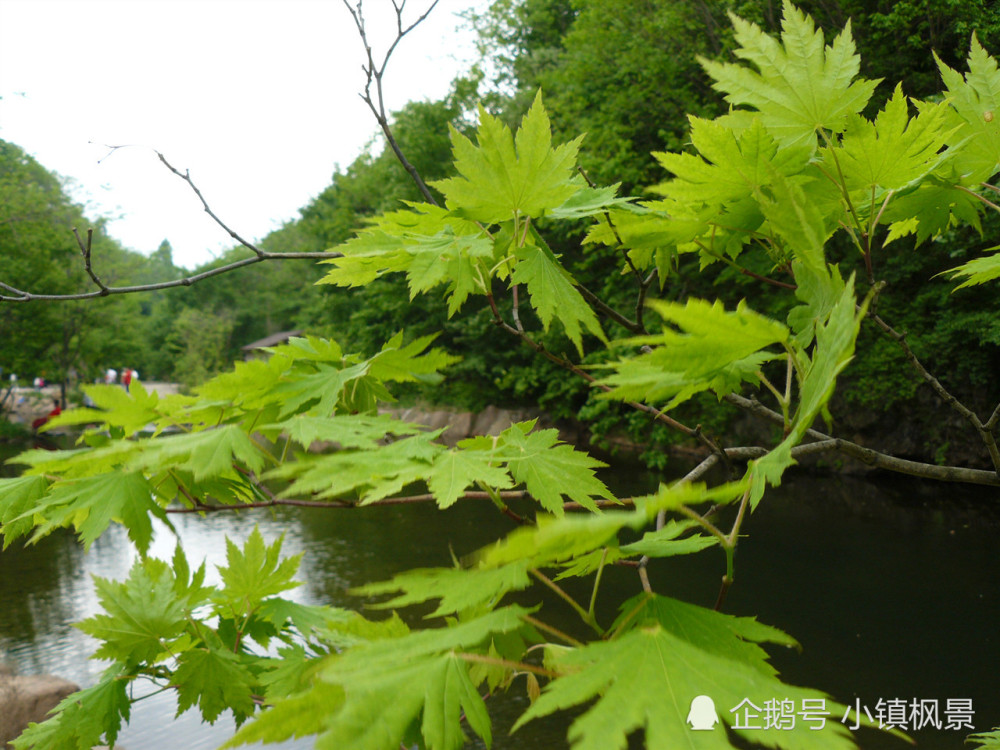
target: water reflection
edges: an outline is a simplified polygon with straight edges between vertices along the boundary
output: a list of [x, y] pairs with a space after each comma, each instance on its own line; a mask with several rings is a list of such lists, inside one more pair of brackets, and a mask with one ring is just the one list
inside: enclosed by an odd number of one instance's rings
[[[803, 644], [803, 652], [774, 652], [774, 662], [788, 682], [820, 687], [845, 702], [898, 698], [972, 698], [979, 730], [1000, 724], [1000, 692], [997, 688], [1000, 659], [1000, 563], [996, 557], [1000, 518], [994, 493], [898, 481], [891, 484], [799, 476], [768, 496], [746, 523], [726, 611], [753, 615], [794, 635]], [[367, 603], [348, 594], [350, 588], [409, 568], [447, 565], [513, 527], [487, 503], [468, 502], [441, 512], [427, 505], [345, 510], [286, 509], [206, 517], [172, 517], [192, 564], [207, 558], [211, 581], [215, 565], [225, 563], [225, 535], [240, 545], [258, 524], [268, 542], [285, 533], [285, 553], [303, 553], [300, 587], [287, 594], [300, 602], [362, 607]], [[90, 575], [124, 579], [134, 557], [124, 532], [113, 528], [85, 555], [70, 536], [58, 533], [36, 546], [0, 552], [0, 650], [24, 672], [54, 672], [85, 685], [94, 681], [104, 665], [86, 659], [95, 644], [70, 624], [97, 611]], [[175, 703], [166, 694], [137, 704], [131, 725], [119, 740], [129, 750], [184, 746], [190, 750], [215, 747], [232, 732], [226, 718], [207, 728], [190, 712], [173, 722]], [[711, 607], [725, 563], [717, 549], [696, 556], [654, 563], [649, 572], [655, 590]], [[565, 719], [531, 723], [510, 738], [506, 732], [527, 703], [521, 683], [508, 696], [491, 700], [496, 749], [565, 747]], [[617, 567], [606, 574], [598, 609], [601, 621], [610, 623], [616, 603], [640, 590], [635, 571]], [[924, 747], [960, 746], [962, 734], [931, 731], [916, 735]], [[548, 618], [555, 626], [587, 635], [571, 611], [555, 603]], [[655, 480], [628, 472], [609, 479], [630, 493], [651, 487]], [[169, 560], [175, 541], [166, 529], [158, 526], [152, 554]], [[865, 736], [864, 748], [903, 747], [897, 741]], [[304, 748], [312, 745], [304, 740], [276, 747]], [[576, 593], [586, 598], [591, 582], [584, 581]], [[532, 592], [523, 601], [536, 604], [540, 595]]]

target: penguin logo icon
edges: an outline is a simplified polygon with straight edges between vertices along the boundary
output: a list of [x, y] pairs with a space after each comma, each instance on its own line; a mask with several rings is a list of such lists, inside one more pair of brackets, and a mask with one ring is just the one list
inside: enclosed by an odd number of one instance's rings
[[713, 730], [715, 724], [720, 721], [712, 698], [706, 695], [700, 695], [695, 697], [692, 701], [689, 713], [686, 722], [690, 724], [692, 730]]

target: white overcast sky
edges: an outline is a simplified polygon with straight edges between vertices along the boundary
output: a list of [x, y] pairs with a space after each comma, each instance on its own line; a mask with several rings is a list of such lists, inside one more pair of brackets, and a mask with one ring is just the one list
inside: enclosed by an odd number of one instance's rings
[[[200, 204], [184, 183], [159, 164], [152, 149], [160, 151], [178, 168], [187, 169], [219, 217], [248, 239], [258, 240], [287, 220], [328, 185], [336, 165], [346, 169], [378, 129], [358, 93], [363, 88], [362, 46], [343, 0], [0, 0], [0, 137], [22, 147], [48, 169], [70, 180], [73, 198], [87, 207], [89, 216], [110, 216], [109, 232], [129, 248], [149, 254], [168, 238], [177, 264], [192, 268], [234, 244], [201, 210]], [[399, 109], [406, 101], [439, 98], [472, 58], [472, 35], [456, 13], [471, 7], [483, 8], [485, 0], [441, 0], [427, 20], [402, 41], [389, 64], [385, 80], [388, 108]], [[368, 29], [376, 54], [385, 49], [396, 26], [391, 0], [363, 0]], [[407, 0], [403, 20], [413, 20], [428, 7], [430, 0]], [[136, 144], [109, 154], [106, 145]]]

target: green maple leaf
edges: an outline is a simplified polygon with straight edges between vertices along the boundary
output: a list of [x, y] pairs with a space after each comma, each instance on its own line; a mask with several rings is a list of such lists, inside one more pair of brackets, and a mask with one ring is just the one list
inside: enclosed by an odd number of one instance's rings
[[366, 450], [373, 450], [390, 435], [401, 436], [418, 434], [424, 430], [419, 426], [404, 422], [387, 415], [376, 415], [356, 414], [354, 415], [337, 415], [322, 417], [303, 415], [297, 415], [281, 422], [264, 425], [261, 430], [275, 430], [285, 433], [292, 440], [307, 448], [317, 441], [325, 441], [337, 443], [341, 448], [354, 448]]
[[270, 545], [265, 544], [259, 528], [255, 527], [241, 550], [231, 539], [226, 538], [227, 565], [218, 569], [225, 587], [219, 592], [218, 601], [230, 604], [236, 612], [246, 613], [254, 610], [265, 598], [299, 586], [300, 583], [292, 580], [298, 569], [302, 553], [282, 560], [280, 555], [283, 537], [279, 537]]
[[596, 550], [610, 549], [612, 554], [617, 554], [617, 533], [625, 528], [639, 529], [648, 524], [662, 511], [709, 502], [730, 503], [742, 496], [748, 486], [746, 480], [734, 483], [729, 483], [710, 489], [699, 483], [680, 483], [672, 485], [663, 485], [652, 495], [635, 499], [635, 511], [610, 511], [599, 514], [568, 514], [560, 517], [540, 516], [535, 526], [517, 528], [495, 544], [479, 550], [472, 558], [482, 567], [498, 567], [522, 561], [532, 568], [546, 567], [590, 556]]
[[4, 537], [3, 549], [7, 548], [12, 541], [27, 534], [34, 527], [32, 510], [45, 493], [49, 485], [48, 481], [40, 476], [25, 476], [16, 478], [0, 478], [0, 529]]
[[507, 459], [508, 470], [517, 482], [523, 482], [527, 491], [549, 512], [558, 515], [562, 515], [564, 498], [574, 501], [591, 510], [597, 511], [593, 498], [614, 499], [613, 495], [594, 473], [594, 469], [607, 465], [566, 444], [558, 444], [558, 431], [554, 429], [531, 431], [535, 423], [531, 422], [516, 423], [500, 434], [497, 441]]
[[620, 184], [616, 184], [612, 186], [597, 188], [586, 187], [581, 189], [560, 206], [551, 210], [550, 215], [555, 218], [564, 219], [578, 219], [600, 214], [603, 214], [611, 208], [628, 205], [631, 199], [626, 197], [615, 197]]
[[909, 119], [907, 99], [903, 94], [901, 85], [897, 85], [891, 98], [873, 123], [860, 116], [851, 116], [838, 148], [823, 148], [823, 159], [832, 174], [841, 169], [848, 189], [862, 191], [860, 205], [867, 205], [873, 189], [900, 190], [928, 175], [940, 165], [945, 155], [939, 154], [952, 132], [944, 127], [948, 111], [947, 103], [922, 106], [917, 117]]
[[531, 568], [547, 567], [584, 556], [606, 547], [617, 547], [617, 534], [623, 528], [634, 525], [640, 520], [635, 513], [610, 512], [597, 515], [565, 515], [561, 517], [540, 516], [535, 527], [523, 527], [516, 529], [495, 544], [478, 551], [472, 558], [483, 567], [499, 567], [523, 561]]
[[956, 128], [948, 141], [958, 152], [954, 157], [955, 172], [961, 179], [963, 184], [974, 185], [987, 180], [996, 173], [1000, 164], [1000, 71], [995, 60], [985, 50], [973, 33], [968, 61], [969, 72], [964, 76], [943, 63], [935, 53], [935, 59], [947, 89], [946, 98], [954, 113], [947, 124]]
[[253, 743], [273, 743], [318, 734], [328, 726], [330, 717], [344, 704], [344, 691], [340, 686], [316, 681], [308, 691], [276, 701], [270, 708], [253, 721], [243, 726], [236, 734], [219, 748], [223, 750]]
[[[820, 692], [786, 684], [778, 680], [758, 642], [794, 645], [793, 639], [750, 618], [733, 617], [664, 597], [643, 595], [625, 603], [618, 625], [632, 624], [629, 630], [613, 640], [562, 651], [547, 659], [547, 666], [564, 673], [546, 686], [541, 695], [515, 725], [514, 731], [532, 719], [596, 700], [591, 707], [570, 726], [569, 738], [574, 750], [620, 750], [628, 746], [628, 735], [643, 729], [648, 750], [675, 750], [679, 748], [731, 748], [724, 730], [692, 732], [686, 722], [693, 698], [706, 694], [713, 699], [720, 719], [733, 727], [732, 709], [747, 699], [759, 706], [775, 698], [793, 701], [797, 707], [804, 700], [820, 702], [832, 714], [843, 715], [842, 708]], [[748, 741], [787, 750], [844, 750], [856, 747], [843, 723], [828, 718], [820, 730], [802, 721], [790, 729], [732, 730]], [[634, 691], [634, 684], [643, 684], [644, 690]]]
[[32, 723], [12, 744], [15, 750], [87, 750], [99, 744], [113, 746], [121, 728], [122, 720], [129, 721], [131, 702], [127, 693], [129, 681], [125, 679], [121, 665], [114, 665], [106, 671], [95, 685], [67, 696], [53, 710], [54, 716], [42, 723]]
[[966, 277], [965, 281], [955, 289], [986, 283], [1000, 277], [1000, 253], [995, 253], [991, 255], [978, 258], [944, 272], [953, 278]]
[[452, 315], [477, 286], [469, 283], [477, 258], [491, 257], [494, 244], [476, 223], [456, 216], [441, 207], [421, 203], [410, 205], [412, 210], [402, 210], [386, 213], [374, 219], [372, 225], [340, 247], [343, 257], [324, 262], [337, 266], [317, 283], [345, 286], [362, 286], [387, 273], [406, 271], [412, 298], [418, 293], [426, 291], [439, 284], [448, 285], [449, 309]]
[[791, 455], [791, 448], [800, 442], [817, 417], [826, 407], [835, 387], [837, 375], [850, 363], [859, 329], [867, 307], [867, 300], [858, 308], [854, 290], [854, 276], [847, 280], [835, 302], [830, 306], [827, 318], [815, 325], [815, 348], [810, 358], [802, 349], [796, 353], [804, 374], [800, 387], [800, 398], [788, 433], [783, 441], [763, 458], [750, 462], [747, 473], [752, 479], [751, 503], [754, 508], [763, 495], [765, 482], [775, 486], [779, 486], [784, 471], [795, 462]]
[[196, 481], [214, 477], [234, 475], [234, 462], [240, 462], [252, 471], [258, 472], [264, 467], [265, 453], [238, 425], [231, 424], [201, 431], [158, 438], [145, 444], [145, 450], [132, 462], [135, 468], [158, 471], [165, 467], [190, 472]]
[[150, 559], [134, 563], [126, 581], [118, 582], [94, 576], [94, 582], [99, 601], [106, 614], [99, 614], [80, 622], [76, 627], [104, 643], [95, 651], [95, 657], [111, 659], [129, 663], [156, 662], [169, 652], [169, 642], [181, 634], [186, 627], [190, 601], [179, 596], [175, 586], [175, 579], [169, 567], [160, 560]]
[[652, 532], [646, 532], [639, 541], [620, 547], [620, 551], [626, 555], [643, 555], [651, 557], [665, 557], [695, 553], [711, 546], [718, 544], [718, 540], [714, 537], [698, 534], [681, 538], [681, 535], [697, 525], [692, 521], [679, 522], [672, 520], [660, 529]]
[[122, 387], [107, 385], [83, 385], [83, 390], [94, 402], [96, 409], [83, 408], [70, 410], [50, 421], [50, 429], [62, 425], [88, 424], [96, 422], [106, 426], [121, 428], [127, 437], [133, 435], [158, 419], [161, 415], [159, 408], [160, 398], [156, 392], [148, 393], [140, 382], [136, 381], [127, 393]]
[[520, 630], [522, 616], [528, 612], [518, 607], [505, 607], [473, 620], [446, 628], [413, 632], [403, 637], [363, 644], [330, 659], [320, 673], [322, 680], [342, 686], [346, 696], [343, 707], [329, 719], [330, 728], [319, 737], [317, 745], [342, 750], [397, 746], [414, 720], [421, 716], [421, 732], [427, 747], [433, 750], [456, 750], [466, 742], [460, 725], [463, 711], [471, 728], [489, 744], [490, 724], [484, 704], [469, 675], [469, 665], [455, 652], [481, 648], [495, 635]]
[[417, 725], [423, 737], [422, 745], [430, 750], [458, 750], [465, 742], [462, 726], [463, 715], [469, 726], [489, 744], [491, 736], [489, 716], [470, 674], [469, 664], [458, 653], [464, 650], [485, 648], [497, 638], [520, 629], [526, 609], [507, 607], [481, 617], [446, 628], [420, 631], [371, 641], [361, 641], [341, 654], [325, 658], [310, 688], [284, 700], [275, 701], [274, 708], [261, 714], [223, 747], [233, 747], [259, 740], [272, 741], [307, 734], [317, 734], [316, 746], [341, 750], [371, 750], [375, 748], [397, 748]]
[[502, 223], [527, 217], [536, 218], [561, 206], [583, 187], [583, 180], [574, 174], [575, 161], [581, 138], [553, 149], [551, 142], [551, 127], [539, 93], [525, 116], [515, 138], [506, 125], [480, 107], [480, 123], [477, 133], [478, 146], [452, 127], [451, 136], [458, 176], [432, 183], [445, 197], [447, 206], [455, 215], [488, 224]]
[[372, 606], [379, 608], [399, 608], [434, 599], [441, 599], [438, 608], [425, 617], [431, 618], [460, 613], [487, 604], [496, 604], [507, 592], [526, 589], [531, 582], [527, 574], [527, 565], [522, 562], [493, 568], [443, 568], [417, 569], [404, 572], [385, 582], [370, 583], [352, 590], [354, 594], [374, 596], [400, 591], [404, 592], [387, 601]]
[[956, 224], [967, 223], [982, 231], [978, 210], [979, 204], [977, 197], [957, 188], [953, 183], [932, 176], [914, 191], [899, 195], [892, 200], [884, 214], [885, 221], [891, 222], [889, 239], [914, 233], [917, 245], [946, 231]]
[[274, 388], [272, 392], [282, 400], [281, 417], [302, 412], [324, 416], [334, 413], [340, 403], [345, 387], [367, 375], [369, 366], [368, 362], [361, 362], [346, 367], [342, 367], [323, 363], [317, 364], [311, 373], [298, 375], [293, 379]]
[[506, 470], [496, 465], [498, 461], [495, 452], [470, 449], [453, 449], [441, 453], [435, 460], [427, 479], [428, 488], [434, 495], [439, 507], [443, 509], [452, 506], [469, 486], [481, 482], [494, 489], [508, 489], [513, 486], [513, 482]]
[[26, 511], [11, 521], [18, 521], [36, 514], [45, 520], [37, 524], [32, 540], [40, 539], [56, 528], [73, 525], [77, 529], [79, 537], [87, 549], [113, 521], [118, 521], [127, 528], [129, 536], [143, 554], [147, 551], [152, 538], [152, 526], [149, 515], [153, 515], [170, 525], [162, 508], [152, 499], [153, 491], [151, 485], [139, 472], [114, 472], [91, 477], [58, 482], [51, 485], [49, 492], [34, 508]]
[[967, 737], [966, 742], [974, 743], [979, 746], [975, 750], [1000, 750], [1000, 728], [993, 730], [995, 731], [974, 734]]
[[261, 603], [256, 614], [261, 620], [271, 623], [279, 631], [292, 625], [302, 637], [308, 639], [313, 637], [334, 623], [341, 621], [346, 617], [346, 611], [327, 606], [302, 604], [278, 597], [272, 596]]
[[380, 381], [403, 382], [414, 382], [419, 381], [433, 384], [441, 381], [439, 370], [462, 359], [437, 348], [428, 349], [429, 344], [436, 338], [437, 334], [420, 337], [406, 345], [402, 345], [403, 335], [401, 331], [391, 338], [378, 353], [368, 360], [369, 374]]
[[626, 343], [655, 346], [652, 351], [609, 365], [617, 372], [601, 381], [613, 388], [603, 398], [656, 400], [670, 398], [665, 408], [670, 409], [703, 390], [713, 389], [720, 395], [738, 388], [743, 381], [757, 382], [757, 373], [763, 363], [776, 356], [764, 350], [769, 346], [787, 341], [790, 333], [785, 325], [750, 310], [742, 301], [733, 312], [726, 311], [720, 302], [711, 303], [697, 299], [688, 299], [685, 304], [657, 301], [649, 304], [668, 324], [660, 334], [630, 339]]
[[248, 666], [229, 650], [219, 647], [205, 646], [185, 651], [178, 656], [178, 665], [172, 677], [177, 690], [177, 716], [197, 704], [205, 721], [213, 724], [224, 711], [231, 710], [239, 724], [254, 712], [253, 695], [256, 681]]
[[854, 80], [859, 70], [860, 59], [856, 53], [849, 23], [831, 46], [825, 46], [822, 32], [814, 27], [813, 21], [788, 1], [783, 0], [782, 43], [764, 33], [758, 26], [731, 14], [738, 48], [735, 55], [757, 66], [757, 72], [743, 65], [720, 63], [701, 58], [700, 63], [714, 80], [713, 87], [724, 93], [727, 101], [736, 105], [747, 105], [756, 109], [764, 125], [783, 143], [803, 142], [813, 144], [818, 130], [841, 132], [846, 125], [848, 115], [860, 112], [868, 102], [878, 81]]
[[656, 192], [675, 200], [722, 204], [732, 203], [752, 196], [771, 182], [775, 173], [792, 174], [800, 172], [810, 160], [810, 150], [802, 147], [780, 147], [775, 139], [764, 127], [759, 117], [754, 119], [750, 127], [739, 134], [719, 123], [690, 116], [691, 140], [699, 154], [653, 153], [654, 157], [667, 169], [676, 174], [676, 179], [655, 188]]
[[510, 280], [514, 284], [525, 283], [529, 292], [531, 304], [536, 311], [546, 332], [554, 319], [559, 320], [569, 338], [582, 354], [582, 336], [581, 325], [602, 341], [606, 339], [595, 314], [574, 286], [575, 282], [571, 276], [548, 250], [529, 244], [515, 251], [517, 262]]
[[359, 493], [363, 504], [373, 502], [399, 491], [408, 484], [426, 479], [436, 456], [445, 449], [431, 442], [441, 434], [440, 430], [402, 439], [372, 451], [344, 451], [322, 456], [304, 456], [294, 463], [289, 463], [267, 472], [264, 478], [294, 479], [293, 483], [279, 494], [283, 497], [293, 497], [315, 492], [318, 498], [337, 497], [355, 492]]
[[838, 301], [842, 298], [844, 283], [837, 266], [832, 266], [830, 274], [815, 273], [813, 269], [797, 261], [793, 261], [793, 271], [797, 287], [794, 295], [804, 304], [794, 307], [788, 314], [788, 324], [795, 333], [794, 341], [803, 347], [808, 346], [814, 338], [816, 327], [826, 321]]

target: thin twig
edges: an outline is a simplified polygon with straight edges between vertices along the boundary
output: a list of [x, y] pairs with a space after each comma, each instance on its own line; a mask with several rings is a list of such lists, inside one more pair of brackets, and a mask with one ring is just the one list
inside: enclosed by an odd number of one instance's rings
[[[621, 237], [612, 219], [609, 211], [605, 208], [603, 215], [617, 242], [618, 246], [625, 261], [640, 287], [643, 283], [643, 278], [636, 266], [635, 266]], [[594, 189], [596, 186], [589, 177], [581, 166], [578, 165], [577, 169], [590, 188]]]
[[343, 254], [336, 252], [309, 252], [275, 253], [263, 252], [259, 254], [212, 269], [175, 280], [164, 282], [116, 287], [105, 287], [96, 291], [67, 294], [43, 294], [26, 291], [0, 282], [0, 286], [11, 295], [0, 295], [0, 301], [9, 302], [53, 301], [83, 300], [114, 295], [142, 293], [183, 286], [189, 286], [209, 278], [230, 272], [236, 269], [262, 262], [276, 260], [312, 259], [318, 260], [338, 258]]
[[[165, 512], [178, 514], [202, 512], [231, 512], [259, 508], [270, 508], [282, 506], [336, 509], [348, 509], [379, 506], [414, 504], [436, 501], [434, 494], [427, 493], [416, 495], [385, 498], [368, 503], [361, 503], [335, 499], [323, 501], [273, 497], [269, 500], [247, 503], [221, 505], [217, 504], [205, 504], [191, 498], [192, 502], [201, 504], [191, 508], [167, 508]], [[497, 493], [502, 499], [519, 499], [529, 496], [526, 490], [511, 490]], [[479, 491], [469, 491], [460, 495], [459, 499], [491, 499], [490, 493]]]
[[[861, 461], [873, 467], [917, 477], [942, 481], [992, 486], [1000, 486], [1000, 478], [995, 471], [990, 471], [951, 466], [941, 466], [902, 459], [864, 447], [842, 438], [836, 438], [810, 427], [805, 434], [819, 441], [834, 441], [833, 447], [836, 451]], [[723, 398], [728, 402], [760, 417], [779, 425], [783, 424], [783, 417], [754, 399], [747, 398], [737, 394], [729, 394]]]
[[97, 286], [106, 296], [108, 293], [108, 288], [104, 283], [96, 274], [92, 267], [92, 251], [93, 229], [88, 227], [86, 244], [83, 242], [76, 227], [73, 227], [71, 231], [76, 239], [83, 257], [85, 270]]
[[[365, 50], [367, 62], [361, 67], [366, 76], [364, 93], [359, 95], [368, 106], [385, 136], [390, 147], [398, 160], [413, 180], [427, 202], [437, 206], [437, 202], [419, 173], [404, 155], [390, 128], [383, 95], [383, 77], [389, 61], [397, 46], [406, 35], [424, 21], [437, 5], [440, 0], [433, 0], [427, 10], [405, 29], [402, 20], [402, 15], [405, 2], [398, 4], [392, 2], [396, 15], [397, 36], [387, 50], [380, 65], [376, 65], [365, 27], [362, 0], [358, 0], [356, 7], [352, 7], [348, 0], [342, 0], [354, 21]], [[375, 87], [375, 99], [371, 93], [373, 83]]]
[[976, 429], [988, 451], [998, 477], [1000, 477], [1000, 453], [993, 430], [986, 427], [977, 415], [946, 389], [936, 377], [928, 371], [916, 356], [906, 340], [906, 334], [899, 333], [876, 314], [868, 316], [881, 330], [899, 344], [907, 358], [923, 379], [927, 382], [942, 401], [958, 413]]

